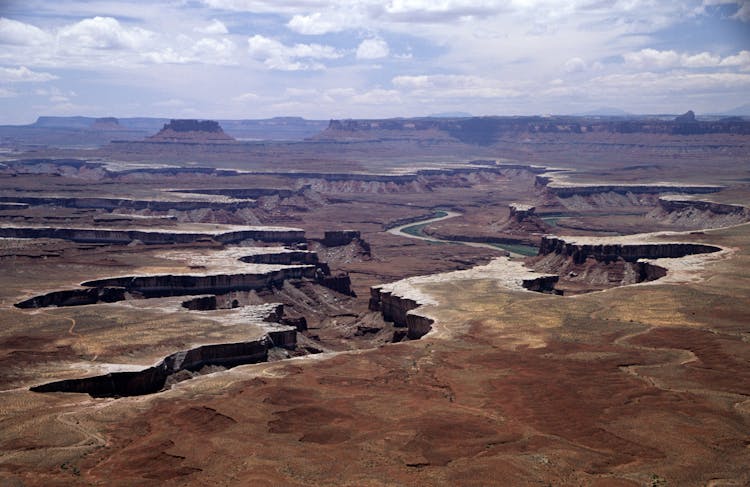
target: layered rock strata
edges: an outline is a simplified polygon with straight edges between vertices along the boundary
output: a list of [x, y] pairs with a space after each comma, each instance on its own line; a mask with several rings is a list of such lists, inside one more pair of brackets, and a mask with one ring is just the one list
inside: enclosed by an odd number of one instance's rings
[[261, 305], [249, 306], [233, 311], [232, 319], [249, 324], [258, 325], [265, 330], [265, 334], [243, 341], [228, 343], [203, 344], [189, 349], [170, 354], [154, 365], [138, 370], [117, 370], [123, 367], [114, 365], [115, 370], [102, 375], [57, 381], [31, 387], [33, 392], [62, 392], [87, 393], [94, 397], [119, 397], [149, 394], [162, 390], [171, 383], [191, 377], [191, 374], [186, 374], [181, 378], [171, 378], [182, 371], [194, 373], [207, 366], [215, 366], [229, 368], [239, 365], [266, 362], [269, 358], [269, 348], [280, 347], [291, 350], [295, 349], [297, 340], [295, 327], [280, 323], [284, 312], [282, 304], [271, 303]]
[[696, 228], [716, 228], [744, 223], [750, 220], [750, 209], [740, 205], [727, 204], [688, 198], [676, 195], [666, 195], [658, 198], [658, 207], [650, 212], [647, 216], [673, 225]]
[[529, 264], [534, 270], [558, 274], [560, 278], [553, 289], [561, 294], [574, 294], [651, 281], [665, 277], [669, 269], [653, 262], [658, 259], [676, 259], [697, 254], [715, 253], [722, 250], [718, 247], [697, 243], [684, 242], [628, 241], [624, 237], [595, 238], [575, 237], [565, 238], [546, 236], [542, 240], [538, 256], [529, 260]]
[[678, 258], [694, 254], [717, 252], [722, 250], [718, 247], [704, 244], [671, 242], [657, 243], [617, 243], [616, 238], [609, 239], [601, 238], [579, 238], [566, 240], [560, 237], [546, 236], [541, 239], [539, 254], [541, 256], [553, 253], [571, 258], [575, 263], [583, 263], [588, 257], [604, 262], [620, 259], [630, 262], [635, 262], [640, 259]]
[[173, 119], [168, 123], [156, 134], [148, 138], [149, 140], [163, 142], [189, 142], [193, 141], [204, 142], [231, 142], [236, 140], [225, 133], [217, 121], [207, 120], [179, 119]]
[[192, 243], [202, 239], [212, 239], [221, 243], [234, 243], [246, 240], [254, 240], [266, 242], [297, 243], [305, 241], [304, 231], [300, 229], [281, 227], [239, 227], [235, 230], [199, 232], [182, 231], [170, 229], [158, 230], [134, 230], [95, 228], [74, 228], [23, 226], [0, 226], [0, 237], [11, 238], [53, 238], [85, 243], [127, 244], [135, 240], [148, 244], [159, 244]]
[[478, 266], [466, 270], [408, 278], [391, 283], [372, 287], [369, 305], [369, 310], [381, 312], [384, 320], [393, 322], [395, 326], [407, 328], [407, 338], [418, 339], [432, 331], [435, 321], [422, 307], [436, 303], [431, 296], [422, 290], [422, 286], [435, 282], [452, 282], [469, 279], [491, 279], [506, 288], [517, 291], [534, 290], [553, 292], [552, 287], [559, 276], [536, 272], [524, 267], [522, 263], [505, 258], [498, 258], [483, 266]]

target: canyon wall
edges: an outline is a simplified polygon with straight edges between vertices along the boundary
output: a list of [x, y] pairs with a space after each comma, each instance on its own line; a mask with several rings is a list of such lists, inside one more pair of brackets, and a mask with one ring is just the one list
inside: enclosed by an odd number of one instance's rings
[[117, 397], [143, 395], [157, 392], [163, 389], [169, 376], [183, 370], [194, 371], [208, 365], [214, 365], [228, 367], [244, 364], [263, 362], [268, 360], [269, 337], [245, 342], [206, 345], [175, 353], [170, 355], [156, 365], [139, 371], [113, 372], [99, 376], [77, 379], [70, 379], [34, 386], [29, 389], [35, 392], [64, 392], [87, 393], [93, 397]]
[[248, 273], [205, 275], [170, 275], [126, 276], [94, 280], [81, 283], [87, 287], [118, 287], [123, 288], [130, 292], [138, 293], [146, 297], [159, 297], [185, 295], [214, 294], [220, 294], [240, 290], [258, 290], [281, 286], [285, 280], [306, 278], [315, 279], [317, 270], [315, 266], [295, 266], [264, 273]]
[[407, 327], [407, 337], [411, 339], [419, 339], [431, 330], [434, 321], [430, 318], [409, 312], [420, 306], [415, 300], [396, 295], [388, 291], [384, 291], [379, 285], [371, 288], [371, 294], [369, 304], [369, 309], [373, 311], [379, 311], [385, 321], [393, 322], [395, 327]]
[[590, 257], [603, 262], [607, 262], [622, 259], [629, 262], [635, 262], [640, 259], [679, 258], [687, 255], [716, 252], [722, 250], [718, 247], [695, 243], [676, 243], [672, 242], [658, 243], [596, 243], [596, 239], [592, 239], [592, 243], [567, 242], [562, 238], [546, 236], [541, 239], [539, 254], [541, 256], [553, 253], [572, 258], [575, 263], [582, 263]]
[[213, 233], [185, 232], [177, 232], [170, 230], [130, 230], [83, 228], [40, 227], [22, 226], [16, 227], [4, 226], [0, 228], [0, 237], [13, 238], [54, 238], [84, 243], [127, 244], [135, 240], [148, 244], [192, 243], [202, 239], [211, 239], [223, 243], [233, 243], [245, 240], [255, 240], [267, 242], [296, 243], [305, 241], [304, 231], [297, 229], [269, 229], [259, 228]]

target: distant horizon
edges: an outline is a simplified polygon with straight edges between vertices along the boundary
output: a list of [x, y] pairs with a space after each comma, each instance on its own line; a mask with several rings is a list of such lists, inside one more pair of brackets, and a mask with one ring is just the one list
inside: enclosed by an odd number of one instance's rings
[[137, 117], [144, 113], [169, 113], [169, 118], [252, 119], [293, 116], [309, 119], [377, 119], [456, 112], [486, 115], [580, 114], [611, 106], [632, 114], [724, 113], [750, 100], [750, 4], [749, 0], [599, 1], [531, 0], [527, 1], [405, 0], [342, 2], [338, 1], [204, 0], [169, 2], [7, 0], [0, 3], [0, 124], [29, 124], [39, 116], [72, 116], [83, 112], [95, 116]]
[[[332, 117], [314, 118], [292, 115], [278, 115], [260, 118], [228, 118], [205, 116], [199, 115], [187, 117], [148, 115], [119, 116], [115, 115], [108, 115], [98, 116], [78, 114], [72, 115], [37, 115], [32, 122], [24, 123], [4, 123], [0, 125], [11, 126], [25, 126], [32, 125], [42, 119], [73, 119], [77, 118], [90, 119], [100, 119], [113, 118], [118, 120], [137, 119], [168, 120], [199, 120], [204, 121], [208, 120], [223, 121], [263, 120], [280, 119], [301, 119], [307, 121], [354, 120], [379, 120], [425, 118], [483, 118], [496, 117], [500, 118], [507, 117], [576, 117], [581, 118], [604, 117], [610, 118], [647, 117], [675, 117], [687, 113], [688, 110], [674, 113], [630, 113], [614, 114], [598, 113], [594, 110], [586, 113], [540, 113], [518, 114], [483, 114], [449, 115], [439, 114], [417, 115], [408, 115], [376, 118], [368, 117]], [[733, 116], [726, 113], [699, 113], [694, 111], [696, 118], [707, 117], [726, 117]], [[750, 117], [750, 104], [734, 108], [737, 109], [747, 109], [746, 113], [738, 116]]]

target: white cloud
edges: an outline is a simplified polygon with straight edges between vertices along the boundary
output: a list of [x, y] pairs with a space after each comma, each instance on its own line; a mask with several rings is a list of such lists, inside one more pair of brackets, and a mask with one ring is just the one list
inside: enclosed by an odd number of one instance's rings
[[230, 40], [226, 38], [222, 39], [202, 38], [196, 42], [192, 48], [192, 52], [196, 59], [207, 64], [225, 64], [230, 63], [235, 51], [235, 44]]
[[389, 55], [389, 47], [385, 40], [375, 38], [363, 40], [359, 45], [356, 51], [356, 59], [378, 59], [386, 57]]
[[615, 74], [593, 78], [588, 84], [592, 89], [609, 91], [616, 94], [639, 93], [656, 93], [662, 95], [667, 95], [675, 93], [703, 93], [741, 90], [747, 92], [750, 88], [750, 74], [734, 73], [685, 73], [681, 72], [667, 73], [660, 73], [645, 72], [630, 74]]
[[401, 95], [397, 90], [374, 89], [360, 94], [356, 94], [351, 97], [351, 102], [358, 104], [371, 104], [375, 105], [384, 104], [400, 104], [402, 100]]
[[159, 50], [145, 52], [142, 57], [145, 61], [155, 64], [195, 64], [228, 65], [237, 63], [234, 59], [236, 47], [234, 43], [228, 39], [201, 38], [198, 42], [184, 36], [180, 43], [185, 46], [182, 50], [177, 50], [171, 47], [167, 47]]
[[390, 0], [384, 7], [384, 12], [396, 20], [415, 22], [451, 22], [463, 17], [494, 15], [506, 10], [504, 2], [489, 0]]
[[212, 8], [224, 10], [260, 13], [273, 13], [275, 14], [297, 12], [301, 10], [309, 10], [326, 6], [331, 2], [324, 0], [202, 0], [202, 3]]
[[35, 72], [24, 66], [21, 66], [17, 68], [6, 68], [0, 67], [0, 81], [5, 82], [44, 82], [58, 79], [58, 76], [44, 72]]
[[750, 22], [750, 2], [746, 1], [743, 1], [740, 6], [739, 10], [734, 14], [733, 18], [736, 18], [744, 22]]
[[177, 108], [183, 107], [188, 104], [183, 100], [175, 98], [168, 99], [154, 103], [154, 106], [164, 107]]
[[259, 99], [260, 97], [256, 94], [251, 92], [247, 92], [239, 95], [233, 98], [234, 101], [241, 102], [255, 101]]
[[321, 70], [326, 68], [323, 64], [312, 60], [341, 58], [344, 54], [330, 46], [315, 44], [296, 44], [290, 47], [274, 39], [260, 35], [256, 35], [248, 39], [248, 51], [252, 58], [263, 62], [268, 69], [291, 71], [304, 70]]
[[0, 44], [23, 45], [37, 45], [45, 43], [51, 40], [51, 36], [46, 33], [42, 30], [35, 26], [11, 19], [0, 17]]
[[634, 52], [626, 53], [622, 56], [627, 66], [639, 69], [659, 69], [682, 68], [707, 68], [730, 67], [739, 67], [744, 70], [750, 68], [750, 51], [741, 51], [737, 54], [723, 58], [717, 55], [706, 52], [695, 54], [679, 53], [673, 50], [661, 51], [649, 48]]
[[397, 76], [392, 79], [392, 84], [398, 88], [409, 90], [416, 95], [434, 98], [498, 98], [515, 97], [522, 94], [518, 89], [504, 86], [500, 81], [477, 76], [463, 75], [422, 75], [418, 76]]
[[738, 67], [744, 71], [750, 71], [750, 51], [744, 50], [733, 56], [729, 56], [721, 60], [720, 64], [721, 66]]
[[582, 72], [586, 70], [586, 65], [585, 61], [578, 57], [573, 58], [569, 59], [564, 63], [564, 68], [567, 73], [573, 73]]
[[309, 15], [294, 15], [291, 20], [287, 23], [287, 27], [293, 31], [307, 35], [319, 35], [332, 32], [338, 32], [347, 28], [347, 26], [333, 19], [331, 14], [325, 15], [319, 12], [316, 12]]
[[11, 90], [0, 87], [0, 98], [12, 98], [18, 96], [17, 93]]
[[204, 26], [195, 28], [196, 32], [208, 35], [218, 35], [227, 34], [229, 31], [224, 23], [217, 19], [213, 19], [210, 23]]
[[61, 43], [74, 51], [81, 48], [102, 49], [136, 49], [142, 46], [153, 37], [154, 33], [138, 27], [128, 28], [122, 26], [117, 19], [109, 17], [101, 17], [97, 17], [85, 19], [61, 29], [58, 34], [58, 38]]

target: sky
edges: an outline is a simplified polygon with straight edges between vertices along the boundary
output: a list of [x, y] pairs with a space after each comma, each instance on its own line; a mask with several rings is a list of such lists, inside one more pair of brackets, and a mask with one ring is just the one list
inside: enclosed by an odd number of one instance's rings
[[27, 124], [42, 116], [87, 116], [258, 119], [280, 116], [300, 116], [311, 119], [408, 117], [462, 111], [476, 115], [575, 114], [610, 107], [633, 113], [718, 113], [750, 102], [750, 0], [224, 0], [123, 1], [113, 0], [0, 0], [0, 124]]

